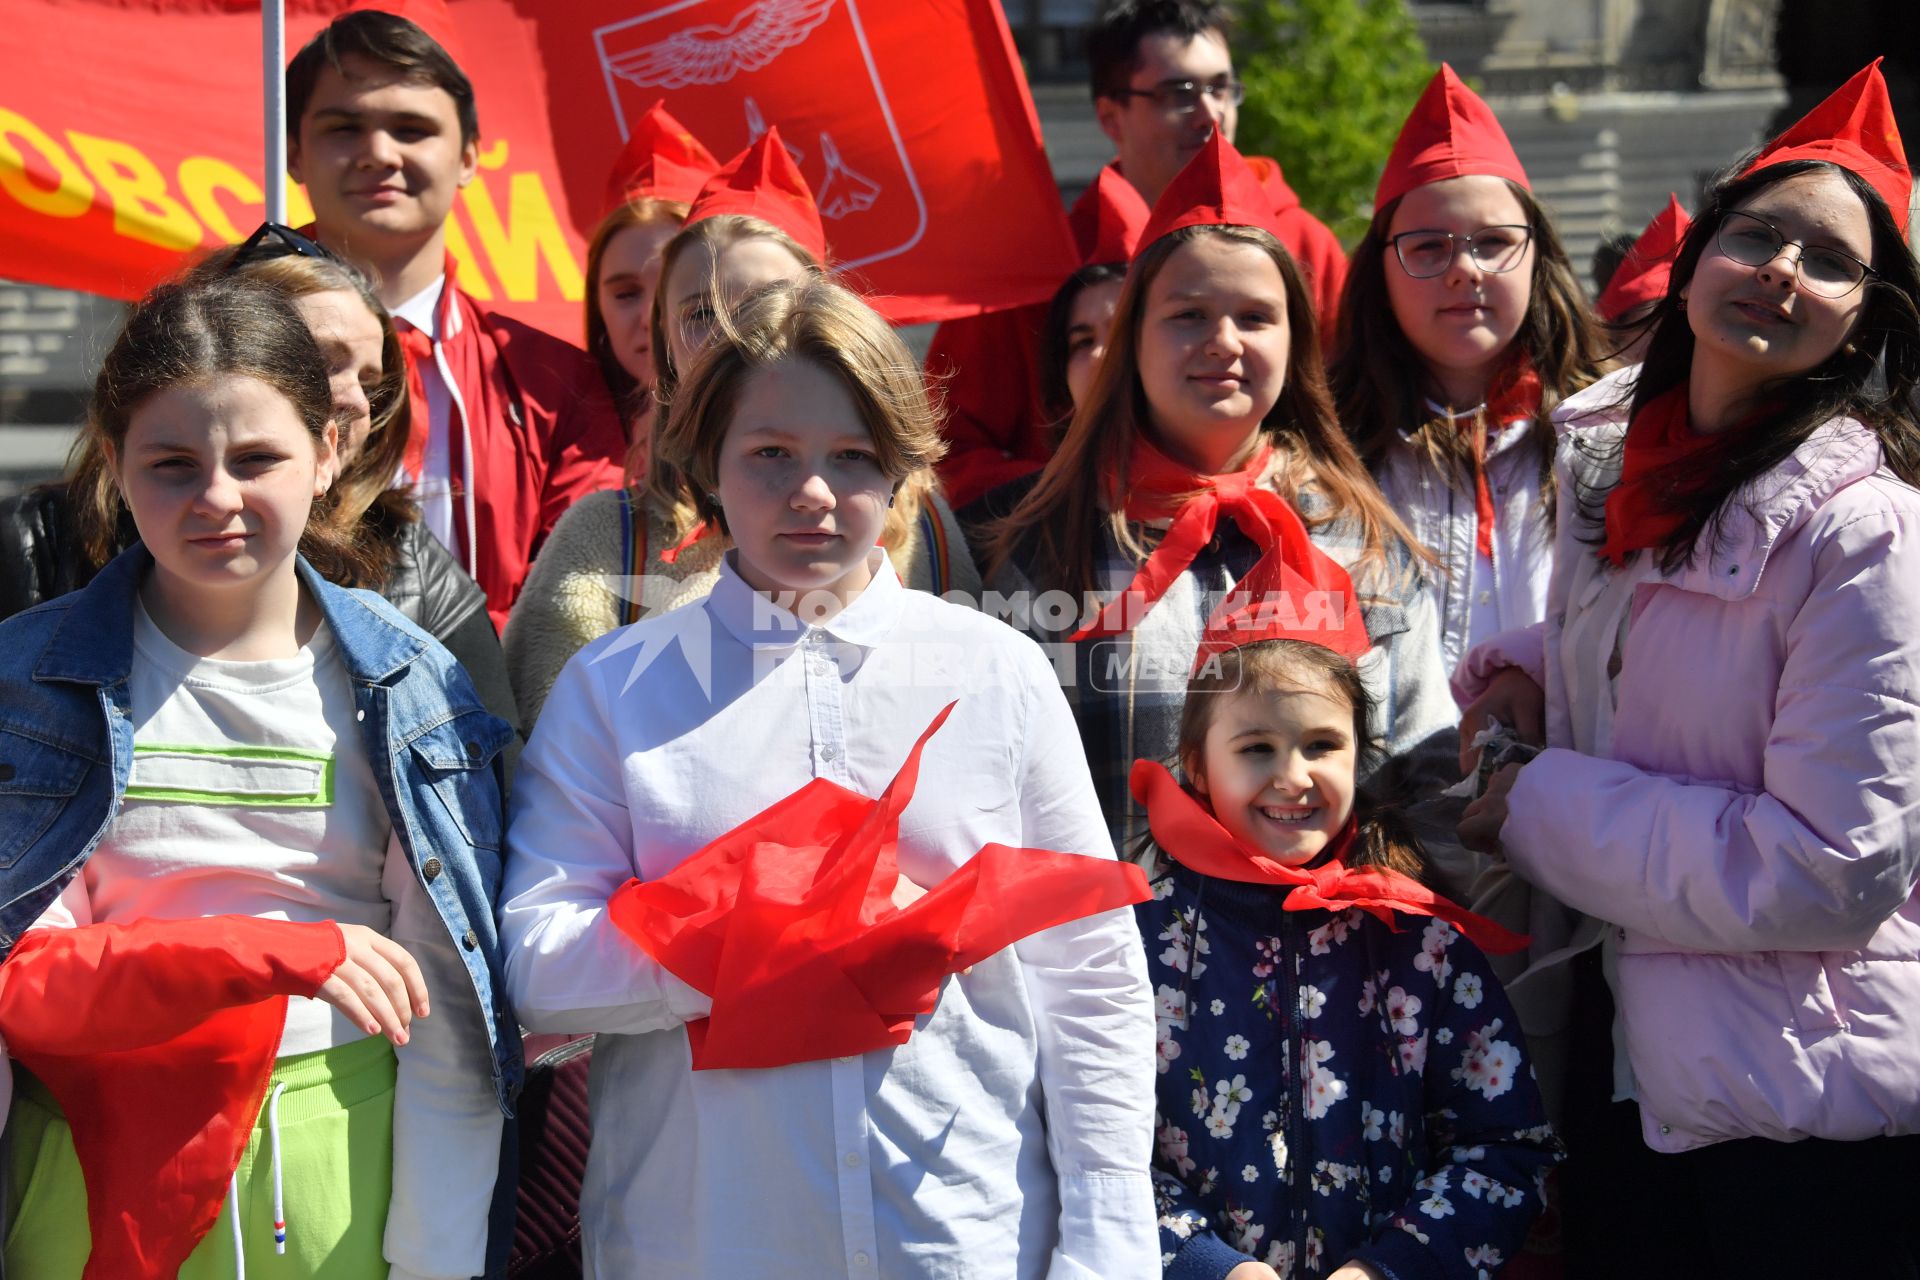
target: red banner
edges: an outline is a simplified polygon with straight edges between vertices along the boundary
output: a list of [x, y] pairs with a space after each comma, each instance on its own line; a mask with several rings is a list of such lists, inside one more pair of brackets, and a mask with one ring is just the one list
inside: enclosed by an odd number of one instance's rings
[[[632, 120], [658, 98], [724, 159], [776, 124], [819, 199], [835, 259], [896, 323], [940, 319], [1045, 299], [1073, 266], [1072, 243], [1040, 142], [1038, 123], [997, 0], [568, 0], [454, 0], [450, 6], [477, 94], [482, 130], [479, 175], [461, 194], [447, 228], [463, 286], [477, 298], [578, 341], [585, 238], [600, 215], [604, 178]], [[208, 0], [0, 0], [10, 57], [0, 92], [0, 276], [131, 298], [176, 267], [184, 254], [242, 238], [263, 218], [259, 8]], [[289, 51], [298, 48], [340, 6], [293, 3], [287, 18]], [[294, 188], [289, 218], [297, 225], [311, 216]]]

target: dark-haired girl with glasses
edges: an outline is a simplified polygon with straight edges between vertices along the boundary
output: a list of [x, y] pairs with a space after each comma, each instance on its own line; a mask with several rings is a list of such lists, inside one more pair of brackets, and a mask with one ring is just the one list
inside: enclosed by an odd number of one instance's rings
[[1542, 617], [1553, 534], [1550, 411], [1559, 400], [1593, 381], [1603, 366], [1594, 323], [1550, 218], [1529, 192], [1527, 175], [1500, 125], [1484, 102], [1443, 66], [1403, 126], [1377, 189], [1373, 222], [1355, 253], [1343, 294], [1330, 374], [1341, 419], [1391, 503], [1442, 563], [1430, 582], [1441, 617], [1443, 659], [1451, 672], [1473, 643]]
[[1912, 185], [1879, 73], [1870, 67], [1714, 190], [1680, 246], [1643, 365], [1610, 377], [1561, 406], [1560, 527], [1545, 621], [1475, 648], [1456, 680], [1468, 739], [1491, 718], [1545, 728], [1542, 754], [1496, 773], [1460, 828], [1463, 838], [1498, 851], [1534, 890], [1590, 918], [1577, 941], [1597, 944], [1605, 1029], [1584, 1059], [1611, 1064], [1587, 1105], [1569, 1107], [1566, 1240], [1585, 1274], [1748, 1278], [1829, 1273], [1914, 1277], [1920, 1270], [1920, 1224], [1910, 1204], [1920, 1167], [1920, 556], [1920, 429], [1911, 400], [1920, 376], [1920, 278], [1904, 238]]

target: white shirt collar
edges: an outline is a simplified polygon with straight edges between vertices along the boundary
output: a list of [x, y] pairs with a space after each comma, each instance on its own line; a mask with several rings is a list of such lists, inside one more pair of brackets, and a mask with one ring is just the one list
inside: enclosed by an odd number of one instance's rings
[[441, 298], [448, 279], [443, 271], [430, 285], [392, 309], [391, 313], [395, 318], [404, 320], [415, 328], [437, 341], [449, 336], [438, 331], [438, 320]]
[[820, 626], [811, 626], [749, 585], [739, 576], [736, 565], [737, 550], [729, 550], [722, 560], [719, 577], [706, 603], [710, 613], [740, 643], [752, 649], [789, 648], [807, 641], [812, 633], [824, 633], [838, 641], [870, 650], [879, 646], [895, 626], [902, 604], [901, 593], [905, 591], [884, 549], [876, 547], [868, 553], [873, 579], [860, 595]]

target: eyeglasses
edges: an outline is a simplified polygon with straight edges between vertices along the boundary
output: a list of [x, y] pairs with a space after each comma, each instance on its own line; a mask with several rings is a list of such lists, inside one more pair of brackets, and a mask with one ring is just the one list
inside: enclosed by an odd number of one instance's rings
[[1169, 80], [1146, 89], [1126, 87], [1117, 95], [1123, 98], [1145, 97], [1151, 99], [1162, 112], [1171, 116], [1187, 116], [1198, 110], [1204, 98], [1224, 106], [1229, 104], [1238, 105], [1244, 101], [1246, 93], [1245, 84], [1235, 80], [1223, 80], [1203, 84], [1192, 80]]
[[1421, 279], [1437, 277], [1449, 270], [1460, 249], [1464, 249], [1478, 268], [1489, 273], [1506, 273], [1519, 264], [1533, 234], [1529, 225], [1497, 225], [1483, 228], [1469, 235], [1457, 235], [1435, 230], [1412, 230], [1392, 236], [1390, 240], [1402, 270], [1411, 277]]
[[1879, 275], [1866, 263], [1836, 248], [1809, 245], [1804, 241], [1789, 240], [1771, 224], [1754, 215], [1738, 211], [1728, 211], [1716, 233], [1716, 245], [1727, 259], [1748, 267], [1761, 267], [1774, 261], [1789, 244], [1800, 250], [1794, 264], [1799, 285], [1812, 295], [1830, 299], [1846, 297], [1868, 277]]
[[340, 261], [335, 254], [308, 237], [286, 226], [269, 221], [264, 223], [235, 249], [226, 270], [232, 272], [254, 264], [288, 256], [308, 257], [330, 262]]

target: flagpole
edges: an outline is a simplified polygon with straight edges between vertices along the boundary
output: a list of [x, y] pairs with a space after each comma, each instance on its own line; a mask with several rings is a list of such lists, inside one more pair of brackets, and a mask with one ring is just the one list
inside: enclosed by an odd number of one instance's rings
[[284, 73], [285, 59], [284, 0], [262, 0], [262, 21], [263, 84], [265, 107], [265, 175], [262, 185], [266, 198], [267, 221], [286, 224], [286, 182], [287, 164]]

